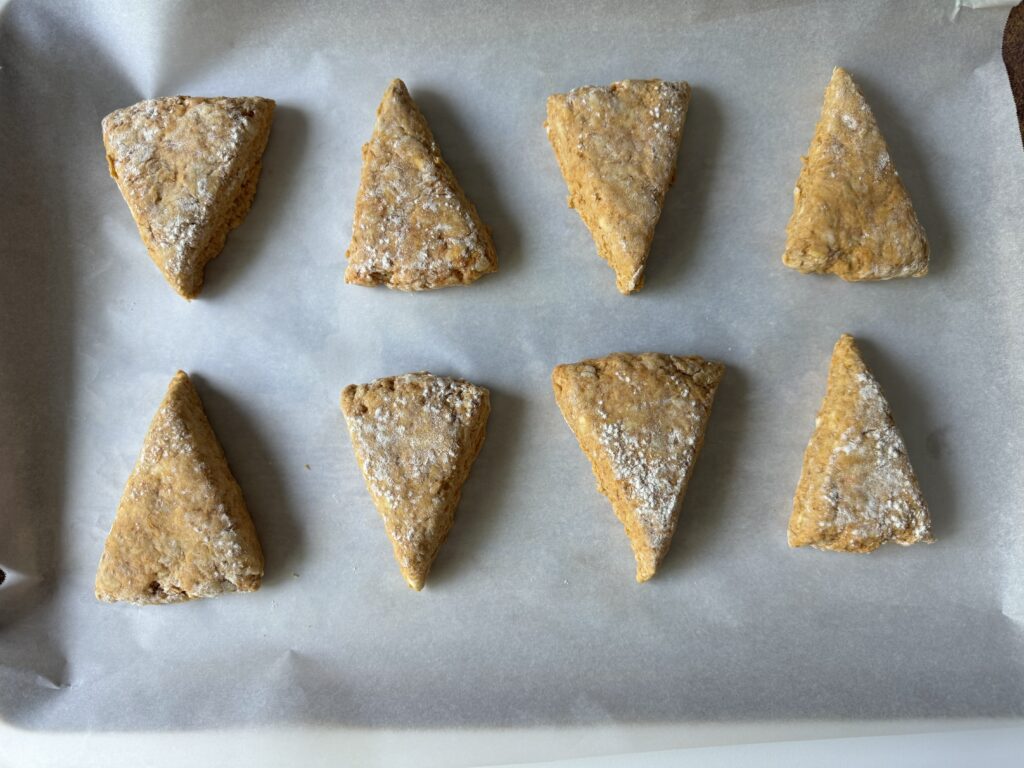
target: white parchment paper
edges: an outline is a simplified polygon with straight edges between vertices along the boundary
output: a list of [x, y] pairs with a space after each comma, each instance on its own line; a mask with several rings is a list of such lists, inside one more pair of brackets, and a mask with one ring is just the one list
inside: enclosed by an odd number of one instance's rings
[[[33, 729], [200, 729], [286, 723], [417, 728], [1019, 716], [1024, 708], [1024, 519], [1022, 513], [1021, 205], [1024, 162], [999, 46], [1004, 10], [959, 11], [940, 3], [305, 3], [12, 3], [0, 9], [0, 567], [0, 718]], [[260, 592], [169, 607], [106, 606], [95, 602], [91, 584], [106, 533], [152, 414], [176, 369], [191, 371], [247, 500], [267, 555], [267, 578]], [[254, 208], [207, 271], [206, 289], [193, 304], [176, 297], [148, 258], [106, 166], [98, 123], [106, 113], [144, 98], [171, 94], [269, 96], [279, 103]], [[548, 377], [554, 364], [621, 350], [700, 354], [728, 365], [671, 553], [653, 582], [636, 585], [629, 545], [553, 401]], [[406, 588], [353, 458], [337, 397], [345, 384], [418, 369], [466, 377], [493, 390], [488, 438], [464, 491], [455, 526], [422, 594]], [[342, 276], [363, 144], [388, 79], [404, 77], [462, 185], [494, 232], [501, 270], [471, 286], [414, 295], [343, 285]], [[574, 211], [541, 126], [548, 93], [628, 77], [686, 78], [694, 88], [675, 186], [668, 196], [641, 294], [623, 298]], [[938, 543], [858, 557], [787, 549], [785, 529], [803, 452], [823, 393], [830, 351], [840, 332], [855, 334], [890, 400], [932, 510]], [[859, 285], [796, 274], [780, 265], [792, 190], [834, 64], [851, 70], [874, 109], [933, 246], [928, 278]]]

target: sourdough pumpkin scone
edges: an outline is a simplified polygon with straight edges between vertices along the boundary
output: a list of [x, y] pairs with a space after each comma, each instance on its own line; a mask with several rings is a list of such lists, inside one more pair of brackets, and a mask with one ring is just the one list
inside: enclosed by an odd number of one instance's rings
[[889, 541], [904, 545], [933, 541], [930, 517], [904, 443], [879, 384], [864, 363], [852, 337], [844, 334], [835, 345], [829, 371], [827, 389], [804, 459], [788, 529], [790, 547], [812, 546], [827, 550], [866, 553]]
[[929, 247], [909, 196], [892, 163], [888, 149], [871, 110], [856, 84], [844, 69], [836, 67], [827, 88], [820, 118], [794, 190], [794, 209], [787, 227], [787, 241], [782, 263], [803, 273], [831, 273], [849, 281], [874, 280], [924, 276], [928, 271]]
[[675, 178], [676, 163], [691, 92], [688, 83], [656, 80], [624, 80], [605, 87], [585, 86], [548, 97], [545, 127], [569, 192], [568, 205], [577, 210], [591, 233], [599, 254], [615, 271], [617, 289], [626, 295], [642, 288], [644, 268], [667, 190]]
[[724, 365], [697, 357], [680, 357], [654, 353], [636, 354], [616, 353], [603, 358], [556, 366], [552, 375], [555, 398], [566, 421], [592, 465], [599, 491], [608, 497], [631, 542], [636, 562], [636, 581], [650, 580], [669, 548], [686, 488], [702, 445], [716, 389], [724, 372]]
[[379, 379], [368, 384], [347, 386], [340, 398], [358, 464], [372, 498], [383, 520], [402, 574], [411, 588], [421, 591], [434, 560], [453, 523], [463, 485], [483, 443], [490, 406], [488, 389], [465, 381], [420, 372]]
[[181, 96], [152, 99], [112, 112], [101, 122], [109, 169], [127, 203], [150, 256], [174, 290], [187, 299], [195, 298], [203, 285], [205, 265], [222, 251], [228, 232], [242, 223], [253, 201], [261, 168], [261, 159], [268, 140], [275, 102], [265, 98], [204, 98]]
[[363, 146], [363, 166], [356, 201], [351, 242], [346, 254], [345, 282], [367, 286], [385, 285], [400, 290], [424, 290], [469, 283], [497, 269], [497, 258], [489, 230], [481, 221], [474, 205], [467, 198], [444, 159], [425, 120], [401, 79], [391, 81], [377, 110], [376, 126], [369, 142]]
[[128, 481], [102, 555], [95, 582], [95, 595], [101, 600], [144, 604], [177, 602], [235, 591], [255, 591], [260, 585], [264, 568], [263, 553], [240, 489], [229, 468], [222, 449], [208, 421], [198, 395], [186, 374], [180, 371], [173, 378], [146, 435], [142, 451]]

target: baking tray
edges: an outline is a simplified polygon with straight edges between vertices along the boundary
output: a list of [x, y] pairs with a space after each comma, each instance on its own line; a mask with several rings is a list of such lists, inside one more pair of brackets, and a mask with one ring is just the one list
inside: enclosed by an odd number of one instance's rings
[[[0, 8], [0, 259], [0, 456], [0, 567], [0, 717], [10, 725], [47, 732], [320, 727], [430, 731], [555, 728], [577, 733], [732, 724], [1019, 718], [1024, 707], [1024, 540], [1021, 523], [1022, 311], [1020, 196], [1024, 165], [999, 44], [1005, 10], [967, 11], [936, 3], [304, 3], [13, 3]], [[248, 503], [267, 555], [267, 578], [259, 593], [157, 608], [99, 605], [91, 581], [118, 499], [164, 387], [178, 367], [191, 372]], [[173, 294], [150, 262], [105, 163], [98, 122], [108, 112], [146, 97], [175, 94], [269, 96], [279, 103], [254, 208], [209, 268], [202, 297], [189, 304]], [[653, 582], [636, 585], [629, 545], [552, 398], [548, 375], [555, 364], [619, 350], [699, 354], [728, 365], [670, 554]], [[422, 594], [405, 587], [353, 458], [337, 397], [345, 384], [418, 369], [465, 377], [493, 391], [487, 442], [467, 483], [453, 531]], [[386, 83], [404, 77], [454, 171], [494, 234], [501, 270], [470, 287], [408, 295], [341, 282], [364, 140]], [[694, 87], [678, 168], [652, 248], [645, 289], [623, 298], [573, 210], [542, 127], [546, 95], [576, 86], [644, 76], [685, 79]], [[863, 285], [796, 274], [779, 263], [793, 187], [833, 65], [849, 68], [869, 99], [932, 244], [932, 270], [925, 279]], [[855, 334], [893, 407], [933, 516], [937, 544], [852, 556], [788, 549], [784, 532], [801, 460], [823, 392], [831, 346], [842, 331]]]

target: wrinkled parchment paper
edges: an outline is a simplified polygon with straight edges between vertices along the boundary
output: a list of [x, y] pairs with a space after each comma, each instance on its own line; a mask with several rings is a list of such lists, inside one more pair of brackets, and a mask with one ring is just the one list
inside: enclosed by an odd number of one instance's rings
[[[1024, 522], [1022, 511], [1021, 197], [1024, 163], [998, 42], [1005, 10], [954, 11], [942, 3], [577, 3], [14, 3], [0, 10], [0, 568], [0, 718], [33, 729], [191, 729], [297, 723], [424, 728], [1019, 716], [1024, 708]], [[260, 592], [167, 607], [102, 606], [92, 597], [93, 574], [123, 486], [165, 387], [177, 368], [191, 371], [249, 505], [267, 555], [267, 578]], [[203, 295], [190, 305], [173, 293], [150, 262], [105, 163], [99, 124], [105, 113], [144, 98], [174, 94], [271, 96], [279, 104], [254, 208], [208, 271]], [[655, 580], [638, 586], [629, 545], [550, 395], [552, 365], [621, 350], [700, 354], [728, 365], [671, 552]], [[465, 488], [455, 527], [422, 594], [406, 588], [354, 461], [337, 398], [344, 384], [420, 369], [466, 377], [493, 390], [488, 439]], [[404, 77], [462, 185], [494, 232], [501, 270], [472, 286], [414, 295], [344, 285], [341, 278], [364, 142], [386, 83]], [[623, 298], [574, 211], [541, 126], [548, 93], [627, 77], [686, 78], [694, 88], [675, 185], [668, 196], [641, 294]], [[793, 273], [779, 263], [793, 187], [833, 64], [850, 69], [874, 109], [933, 246], [928, 278], [856, 285]], [[787, 549], [785, 529], [803, 452], [823, 393], [830, 351], [840, 332], [855, 334], [890, 400], [932, 510], [938, 544], [852, 556]]]

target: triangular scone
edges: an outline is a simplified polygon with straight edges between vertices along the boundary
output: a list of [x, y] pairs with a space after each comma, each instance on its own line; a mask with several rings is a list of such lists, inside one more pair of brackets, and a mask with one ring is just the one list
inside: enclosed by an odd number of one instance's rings
[[488, 389], [465, 381], [420, 372], [384, 378], [362, 385], [349, 385], [341, 394], [341, 408], [346, 418], [358, 464], [374, 502], [382, 516], [403, 576], [413, 589], [421, 590], [439, 549], [450, 531], [463, 484], [483, 443], [490, 407]]
[[908, 195], [890, 159], [887, 146], [868, 104], [847, 71], [837, 67], [827, 88], [820, 118], [794, 190], [794, 210], [787, 227], [787, 242], [783, 259], [784, 265], [805, 273], [832, 273], [848, 281], [881, 280], [902, 277], [919, 277], [927, 274], [929, 255], [928, 243]]
[[568, 205], [577, 210], [592, 234], [600, 256], [615, 270], [617, 290], [627, 295], [643, 287], [643, 271], [667, 190], [674, 180], [677, 158], [690, 97], [690, 86], [685, 82], [668, 82], [657, 80], [624, 80], [605, 87], [580, 87], [569, 92], [548, 96], [545, 128], [569, 191]]
[[368, 286], [384, 285], [401, 290], [424, 290], [475, 282], [480, 276], [497, 270], [497, 259], [489, 230], [481, 221], [474, 205], [467, 198], [441, 153], [425, 120], [401, 79], [391, 81], [377, 110], [376, 126], [369, 142], [363, 146], [363, 165], [356, 200], [352, 237], [346, 256], [345, 282]]
[[598, 359], [556, 366], [551, 377], [558, 406], [591, 463], [600, 492], [609, 498], [615, 513], [625, 527], [635, 553], [637, 582], [651, 579], [670, 545], [685, 491], [702, 444], [715, 392], [724, 372], [724, 365], [697, 357], [680, 357], [651, 353], [634, 355], [617, 353]]
[[176, 291], [188, 300], [197, 296], [202, 286], [206, 264], [222, 251], [228, 232], [242, 223], [253, 201], [261, 168], [261, 158], [268, 141], [275, 101], [256, 97], [228, 98], [203, 98], [180, 96], [147, 100], [111, 113], [101, 122], [109, 169], [129, 207], [150, 256]]
[[232, 591], [255, 591], [260, 585], [264, 569], [263, 554], [240, 489], [229, 468], [222, 449], [206, 417], [199, 396], [185, 373], [177, 372], [150, 425], [139, 458], [128, 481], [104, 549], [96, 577], [95, 594], [101, 600], [141, 603], [168, 603], [213, 596]]
[[930, 517], [902, 439], [878, 383], [866, 367], [851, 336], [843, 335], [834, 347], [825, 397], [817, 417], [815, 429], [805, 452], [802, 473], [796, 492], [788, 530], [788, 540], [791, 547], [811, 545], [820, 549], [867, 553], [889, 540], [906, 546], [920, 541], [932, 542]]

